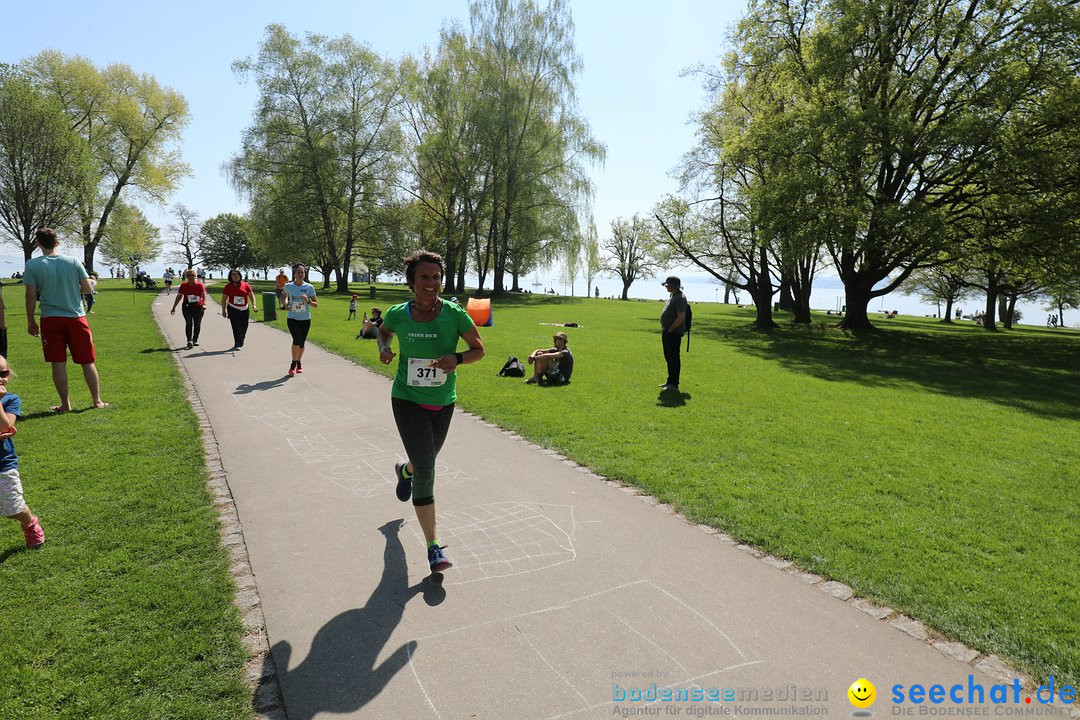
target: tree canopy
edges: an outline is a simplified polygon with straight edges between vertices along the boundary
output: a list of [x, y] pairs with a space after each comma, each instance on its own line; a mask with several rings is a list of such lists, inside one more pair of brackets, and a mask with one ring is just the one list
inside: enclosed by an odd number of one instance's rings
[[129, 65], [113, 64], [101, 69], [85, 58], [48, 50], [24, 63], [36, 86], [60, 104], [66, 113], [69, 126], [82, 140], [93, 164], [93, 178], [79, 198], [77, 215], [70, 224], [72, 231], [81, 237], [84, 248], [84, 263], [88, 272], [93, 270], [95, 253], [106, 231], [111, 214], [121, 200], [130, 201], [132, 193], [154, 202], [163, 202], [190, 172], [176, 147], [189, 120], [188, 102], [178, 92], [159, 84], [153, 76], [137, 73]]

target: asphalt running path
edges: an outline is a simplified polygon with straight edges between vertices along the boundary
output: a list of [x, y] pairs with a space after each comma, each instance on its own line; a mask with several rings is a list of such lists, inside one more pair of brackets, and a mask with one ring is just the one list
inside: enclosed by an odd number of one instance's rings
[[[440, 586], [430, 582], [422, 536], [411, 506], [394, 498], [393, 462], [404, 458], [390, 408], [388, 380], [309, 343], [302, 376], [288, 377], [289, 335], [253, 321], [243, 351], [230, 353], [232, 331], [216, 305], [208, 305], [199, 347], [177, 353], [197, 389], [214, 430], [246, 539], [289, 720], [316, 718], [608, 718], [627, 710], [667, 716], [750, 708], [808, 707], [812, 715], [850, 716], [847, 687], [864, 676], [877, 686], [876, 715], [890, 715], [892, 685], [968, 683], [969, 673], [988, 690], [997, 680], [808, 583], [808, 579], [765, 562], [652, 503], [459, 411], [439, 460], [436, 484], [440, 536], [455, 564]], [[620, 693], [648, 692], [654, 682], [659, 689], [758, 689], [758, 701], [679, 703], [615, 702]], [[182, 316], [168, 316], [173, 296], [160, 295], [153, 308], [172, 348], [184, 346]], [[316, 309], [313, 324], [346, 322], [335, 313]], [[375, 354], [374, 342], [357, 340], [358, 351]], [[828, 700], [802, 701], [806, 692]]]

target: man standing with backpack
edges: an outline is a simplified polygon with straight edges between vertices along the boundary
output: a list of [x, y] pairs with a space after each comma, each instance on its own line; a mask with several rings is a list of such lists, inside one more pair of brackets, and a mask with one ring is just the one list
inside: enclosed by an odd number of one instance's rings
[[681, 279], [675, 276], [669, 276], [663, 284], [670, 294], [670, 298], [663, 311], [660, 318], [662, 329], [662, 343], [668, 373], [666, 382], [659, 387], [665, 390], [679, 390], [681, 366], [680, 349], [681, 340], [687, 329], [687, 322], [689, 310], [687, 301], [681, 290]]

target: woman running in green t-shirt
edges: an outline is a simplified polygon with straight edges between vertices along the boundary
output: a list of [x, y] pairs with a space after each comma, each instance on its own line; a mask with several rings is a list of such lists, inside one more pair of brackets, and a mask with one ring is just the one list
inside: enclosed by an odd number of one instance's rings
[[[409, 461], [395, 465], [397, 498], [404, 502], [411, 498], [427, 544], [429, 567], [434, 574], [452, 566], [437, 538], [435, 501], [433, 488], [436, 457], [447, 435], [456, 400], [456, 367], [462, 363], [479, 361], [484, 356], [484, 347], [475, 325], [463, 308], [438, 298], [443, 274], [443, 257], [431, 252], [419, 251], [406, 258], [406, 281], [414, 295], [414, 300], [388, 308], [377, 336], [381, 362], [388, 364], [396, 357], [390, 346], [391, 339], [397, 334], [400, 357], [391, 395], [394, 418]], [[459, 337], [469, 348], [463, 352], [457, 351]]]

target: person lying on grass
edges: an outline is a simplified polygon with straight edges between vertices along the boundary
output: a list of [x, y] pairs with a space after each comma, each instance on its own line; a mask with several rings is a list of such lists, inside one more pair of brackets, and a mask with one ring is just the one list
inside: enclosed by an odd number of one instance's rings
[[569, 381], [573, 371], [574, 359], [572, 353], [567, 346], [568, 336], [562, 331], [553, 334], [554, 348], [536, 349], [527, 357], [527, 362], [533, 365], [533, 376], [526, 380], [526, 384], [537, 384], [543, 379], [554, 384], [565, 384]]

